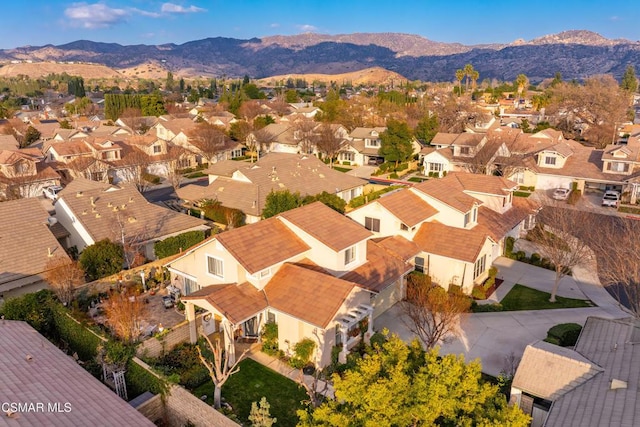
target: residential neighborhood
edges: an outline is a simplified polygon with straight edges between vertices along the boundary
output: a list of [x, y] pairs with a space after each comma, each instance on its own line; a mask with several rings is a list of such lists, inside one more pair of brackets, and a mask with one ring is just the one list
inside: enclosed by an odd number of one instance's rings
[[[153, 69], [119, 70], [117, 78], [51, 72], [39, 77], [2, 75], [4, 66], [35, 63], [0, 59], [0, 257], [0, 375], [0, 425], [87, 425], [236, 426], [387, 425], [640, 426], [635, 345], [639, 339], [640, 99], [634, 65], [624, 63], [625, 74], [566, 79], [559, 75], [480, 80], [481, 63], [467, 64], [446, 81], [390, 80], [355, 83], [346, 78], [234, 76], [226, 73], [194, 75], [172, 64], [170, 54]], [[157, 16], [203, 13], [200, 7], [165, 4]]]

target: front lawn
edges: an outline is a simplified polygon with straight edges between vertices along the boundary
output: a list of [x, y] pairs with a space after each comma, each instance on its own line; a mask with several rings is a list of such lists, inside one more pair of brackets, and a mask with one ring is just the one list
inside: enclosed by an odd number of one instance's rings
[[[246, 359], [239, 363], [240, 371], [232, 376], [222, 388], [222, 396], [232, 407], [234, 412], [243, 423], [247, 424], [252, 402], [259, 402], [264, 395], [271, 406], [270, 414], [277, 419], [277, 426], [296, 426], [298, 419], [295, 411], [303, 408], [302, 401], [307, 400], [307, 395], [303, 388], [294, 382], [272, 370], [251, 359]], [[207, 395], [206, 403], [213, 404], [214, 387], [212, 382], [208, 381], [194, 390], [193, 394], [198, 397]]]
[[591, 307], [595, 305], [590, 301], [557, 296], [555, 303], [549, 302], [550, 294], [545, 292], [534, 289], [518, 284], [516, 284], [508, 294], [500, 302], [504, 311], [533, 310], [538, 310], [562, 308], [574, 308]]
[[345, 173], [353, 169], [349, 168], [346, 168], [337, 166], [333, 166], [333, 169], [337, 171]]

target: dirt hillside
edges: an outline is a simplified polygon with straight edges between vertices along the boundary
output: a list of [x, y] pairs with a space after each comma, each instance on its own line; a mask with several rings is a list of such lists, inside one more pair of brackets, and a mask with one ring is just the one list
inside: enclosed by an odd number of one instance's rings
[[91, 64], [77, 64], [46, 62], [36, 62], [30, 63], [6, 64], [0, 68], [0, 77], [14, 77], [18, 75], [27, 75], [31, 78], [39, 78], [53, 73], [58, 74], [65, 72], [70, 75], [82, 76], [85, 80], [94, 79], [101, 79], [122, 78], [123, 76], [116, 71], [103, 65]]
[[402, 81], [406, 81], [406, 78], [399, 74], [379, 67], [374, 67], [348, 73], [336, 74], [294, 74], [274, 76], [258, 80], [257, 84], [268, 86], [279, 80], [287, 80], [288, 78], [297, 79], [304, 79], [310, 83], [317, 80], [322, 82], [329, 83], [333, 81], [339, 84], [349, 81], [354, 85], [365, 84], [372, 84], [376, 85], [383, 84], [390, 84], [393, 80], [396, 84]]

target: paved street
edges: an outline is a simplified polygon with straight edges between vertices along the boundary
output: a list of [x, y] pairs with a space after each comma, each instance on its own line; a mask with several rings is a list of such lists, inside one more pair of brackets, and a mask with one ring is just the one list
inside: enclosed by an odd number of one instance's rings
[[[565, 277], [561, 283], [558, 294], [566, 297], [590, 299], [599, 307], [548, 310], [466, 314], [462, 316], [460, 327], [462, 332], [459, 337], [441, 345], [441, 354], [464, 354], [467, 361], [480, 358], [485, 374], [497, 375], [506, 368], [506, 358], [512, 353], [520, 357], [527, 345], [537, 340], [544, 339], [549, 328], [559, 323], [573, 322], [583, 324], [588, 316], [599, 316], [609, 318], [627, 317], [627, 313], [621, 309], [619, 305], [599, 283], [592, 266], [576, 269], [573, 277]], [[549, 292], [553, 283], [553, 272], [505, 258], [498, 258], [495, 263], [499, 269], [498, 276], [506, 280], [496, 292], [505, 292], [501, 289], [507, 289], [518, 283]], [[380, 330], [385, 327], [405, 340], [412, 340], [412, 335], [403, 322], [400, 307], [398, 304], [375, 320], [375, 329]]]

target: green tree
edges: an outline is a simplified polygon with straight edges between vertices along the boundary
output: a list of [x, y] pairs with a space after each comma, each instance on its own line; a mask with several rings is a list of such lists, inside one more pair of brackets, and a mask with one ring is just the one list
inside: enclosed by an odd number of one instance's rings
[[171, 71], [168, 71], [167, 74], [165, 86], [165, 89], [168, 91], [172, 91], [174, 87], [175, 84], [173, 74]]
[[458, 95], [461, 96], [462, 92], [462, 90], [461, 83], [465, 76], [465, 72], [463, 69], [459, 69], [455, 71], [455, 76], [458, 83]]
[[278, 420], [270, 415], [270, 405], [266, 399], [266, 397], [262, 397], [259, 403], [252, 402], [251, 410], [248, 419], [251, 423], [251, 427], [272, 427]]
[[415, 134], [416, 138], [423, 143], [430, 144], [435, 135], [437, 134], [439, 126], [439, 122], [436, 113], [429, 113], [424, 116], [418, 123], [416, 127]]
[[79, 258], [80, 265], [85, 272], [89, 281], [97, 280], [97, 279], [115, 274], [122, 270], [124, 262], [124, 254], [123, 247], [107, 239], [103, 239], [85, 248]]
[[516, 77], [515, 84], [520, 99], [525, 92], [526, 94], [526, 90], [529, 84], [529, 80], [525, 74], [520, 74]]
[[60, 121], [60, 128], [63, 129], [72, 129], [72, 127], [68, 120], [66, 119], [62, 119], [64, 120]]
[[255, 83], [248, 83], [243, 86], [242, 89], [246, 95], [249, 99], [266, 99], [266, 95], [262, 92], [260, 90]]
[[167, 113], [164, 104], [162, 96], [156, 92], [156, 93], [140, 96], [140, 104], [141, 114], [144, 116], [154, 116], [158, 117]]
[[638, 80], [635, 73], [635, 69], [633, 65], [628, 65], [623, 76], [620, 87], [624, 90], [631, 93], [635, 93], [638, 88]]
[[553, 87], [561, 83], [562, 83], [562, 75], [560, 72], [556, 72], [554, 75], [554, 77], [550, 85], [552, 87]]
[[302, 205], [302, 199], [299, 193], [292, 193], [288, 190], [282, 190], [280, 191], [272, 191], [267, 195], [264, 207], [262, 213], [263, 218], [269, 218], [279, 214], [280, 213], [296, 208]]
[[268, 115], [260, 116], [256, 117], [253, 122], [254, 129], [258, 130], [263, 128], [270, 124], [274, 124], [275, 120], [272, 116], [267, 114]]
[[462, 356], [454, 355], [439, 356], [437, 350], [425, 352], [416, 339], [408, 346], [394, 334], [384, 343], [368, 350], [368, 356], [359, 360], [354, 368], [347, 370], [343, 376], [333, 375], [335, 399], [328, 400], [315, 410], [299, 410], [300, 426], [499, 426], [526, 427], [531, 419], [515, 406], [509, 407], [503, 394], [499, 392], [498, 387], [482, 380], [480, 363], [476, 361], [467, 364]]
[[463, 69], [466, 78], [465, 83], [465, 90], [468, 91], [474, 71], [475, 71], [473, 65], [471, 64], [466, 64]]
[[294, 89], [290, 89], [285, 92], [285, 101], [288, 103], [295, 103], [299, 101], [299, 97], [298, 92]]
[[31, 125], [27, 127], [24, 138], [24, 147], [28, 146], [38, 140], [41, 136], [41, 132], [36, 129]]
[[387, 129], [380, 134], [381, 144], [379, 151], [379, 154], [385, 158], [385, 161], [390, 161], [395, 162], [396, 168], [400, 162], [404, 162], [408, 160], [412, 153], [413, 149], [411, 142], [412, 134], [406, 122], [401, 122], [391, 118], [387, 123]]
[[314, 196], [308, 196], [303, 199], [302, 204], [306, 205], [307, 204], [317, 201], [321, 202], [327, 206], [340, 213], [345, 213], [346, 201], [341, 198], [336, 194], [332, 194], [325, 191]]

